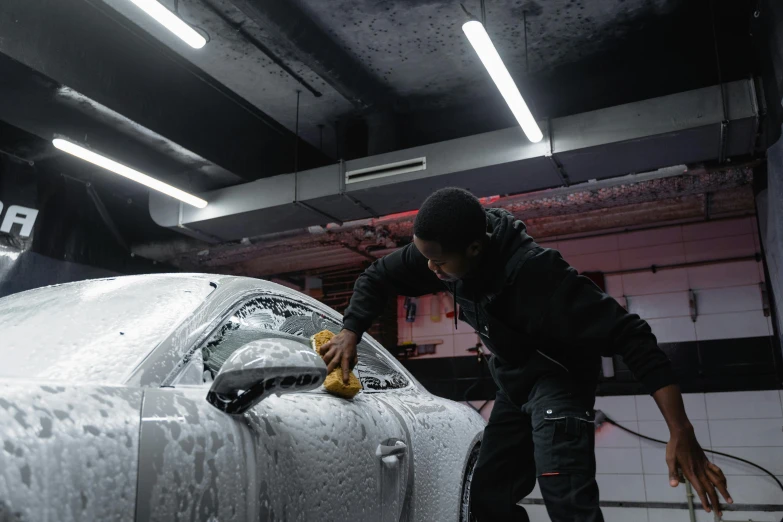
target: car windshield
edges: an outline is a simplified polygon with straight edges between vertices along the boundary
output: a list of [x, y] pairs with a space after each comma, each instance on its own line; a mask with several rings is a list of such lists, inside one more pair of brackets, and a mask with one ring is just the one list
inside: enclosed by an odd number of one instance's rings
[[[309, 344], [311, 336], [323, 330], [328, 330], [337, 334], [342, 328], [338, 322], [306, 303], [291, 296], [273, 295], [266, 295], [249, 300], [241, 307], [211, 335], [196, 358], [194, 364], [198, 369], [198, 378], [202, 377], [208, 382], [217, 374], [224, 363], [234, 352], [246, 344], [259, 339], [280, 336], [294, 336], [304, 339]], [[355, 371], [365, 390], [377, 391], [403, 388], [408, 385], [408, 379], [394, 367], [384, 349], [379, 346], [372, 347], [370, 337], [366, 335], [364, 340], [358, 345], [359, 360]]]
[[100, 382], [121, 383], [138, 364], [187, 317], [197, 308], [214, 289], [207, 277], [187, 275], [146, 275], [87, 281], [32, 290], [0, 299], [0, 377], [78, 382]]

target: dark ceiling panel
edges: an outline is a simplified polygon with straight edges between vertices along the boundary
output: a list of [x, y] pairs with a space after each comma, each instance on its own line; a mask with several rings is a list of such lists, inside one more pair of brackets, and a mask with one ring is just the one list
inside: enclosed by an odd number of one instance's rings
[[298, 7], [298, 3], [293, 1], [265, 0], [231, 0], [241, 11], [263, 29], [275, 35], [276, 39], [287, 44], [294, 55], [333, 86], [339, 92], [360, 110], [387, 104], [392, 101], [392, 94], [388, 86], [383, 83], [350, 52], [328, 35], [320, 25]]
[[[62, 87], [40, 74], [0, 53], [0, 119], [42, 140], [37, 146], [48, 149], [51, 155], [61, 157], [60, 166], [71, 175], [87, 180], [95, 173], [101, 186], [125, 187], [118, 190], [128, 193], [146, 192], [146, 188], [56, 151], [49, 144], [55, 136], [67, 137], [84, 144], [116, 160], [152, 175], [157, 178], [186, 190], [201, 190], [215, 187], [215, 180], [199, 174], [195, 165], [179, 161], [176, 156], [165, 151], [160, 151], [139, 139], [141, 135], [129, 135], [122, 130], [105, 124], [71, 103], [61, 95]], [[232, 176], [228, 178], [235, 183], [241, 178]]]
[[[292, 170], [295, 138], [293, 134], [176, 54], [98, 0], [35, 0], [5, 0], [0, 17], [0, 51], [130, 119], [248, 180], [269, 176]], [[326, 162], [327, 158], [307, 143], [299, 143], [300, 168], [314, 167]]]

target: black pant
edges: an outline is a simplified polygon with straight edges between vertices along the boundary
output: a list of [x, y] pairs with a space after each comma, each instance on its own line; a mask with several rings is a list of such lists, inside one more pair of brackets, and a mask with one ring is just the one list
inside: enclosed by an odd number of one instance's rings
[[529, 518], [524, 508], [516, 504], [533, 490], [537, 477], [548, 514], [553, 522], [604, 522], [599, 506], [599, 494], [595, 478], [594, 429], [593, 418], [594, 392], [578, 393], [567, 379], [545, 378], [535, 383], [526, 403], [520, 406], [513, 404], [505, 393], [499, 391], [483, 438], [478, 463], [474, 473], [471, 489], [472, 510], [478, 522], [528, 522]]

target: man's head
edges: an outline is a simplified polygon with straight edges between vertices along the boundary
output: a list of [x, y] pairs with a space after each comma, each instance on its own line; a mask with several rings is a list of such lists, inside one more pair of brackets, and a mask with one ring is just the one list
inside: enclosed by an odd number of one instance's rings
[[468, 191], [457, 188], [446, 188], [437, 191], [430, 195], [420, 208], [414, 224], [414, 242], [419, 251], [429, 260], [429, 268], [443, 281], [454, 281], [465, 277], [476, 265], [480, 259], [485, 245], [487, 224], [485, 211], [477, 198]]

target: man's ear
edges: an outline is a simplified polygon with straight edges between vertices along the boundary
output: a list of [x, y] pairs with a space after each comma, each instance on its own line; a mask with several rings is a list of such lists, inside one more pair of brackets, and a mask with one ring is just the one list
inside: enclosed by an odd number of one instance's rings
[[467, 253], [469, 257], [475, 257], [479, 255], [482, 251], [483, 245], [481, 241], [475, 241], [468, 246]]

